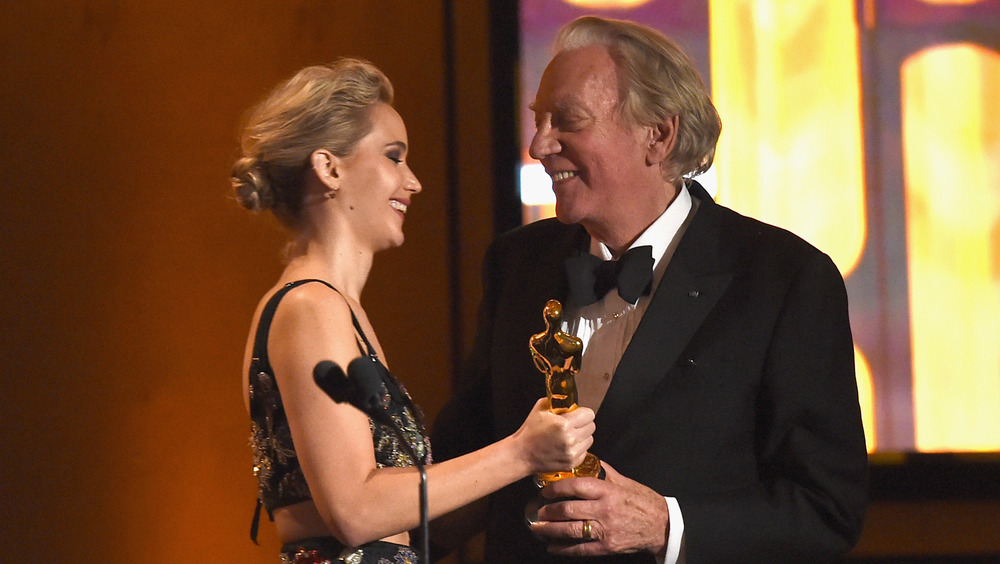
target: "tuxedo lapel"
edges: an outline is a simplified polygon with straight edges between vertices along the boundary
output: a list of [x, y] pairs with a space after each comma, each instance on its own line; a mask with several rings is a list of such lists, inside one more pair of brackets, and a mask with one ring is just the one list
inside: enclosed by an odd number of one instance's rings
[[579, 225], [553, 224], [554, 230], [547, 233], [545, 239], [532, 241], [534, 249], [527, 249], [528, 261], [533, 264], [527, 271], [531, 273], [527, 280], [525, 289], [526, 295], [518, 296], [517, 302], [527, 304], [528, 309], [523, 312], [529, 324], [524, 327], [544, 329], [544, 306], [550, 299], [556, 299], [566, 305], [568, 290], [564, 263], [568, 257], [581, 252], [587, 252], [590, 239], [588, 233]]
[[[545, 256], [538, 256], [536, 260], [542, 270], [534, 280], [543, 304], [551, 299], [556, 299], [566, 305], [568, 294], [568, 286], [566, 277], [565, 264], [566, 259], [576, 254], [589, 252], [590, 236], [581, 225], [565, 226], [565, 230], [558, 234], [555, 238], [554, 244], [542, 246], [552, 252]], [[537, 318], [541, 323], [543, 319], [543, 312], [540, 308], [537, 313]]]
[[496, 310], [496, 335], [501, 336], [494, 352], [494, 364], [505, 367], [503, 373], [495, 376], [505, 384], [494, 388], [499, 412], [496, 425], [501, 436], [515, 432], [522, 422], [526, 412], [540, 396], [545, 396], [545, 377], [536, 369], [529, 350], [530, 336], [545, 330], [544, 307], [548, 300], [557, 299], [565, 303], [567, 287], [564, 265], [565, 259], [589, 245], [589, 236], [583, 228], [575, 225], [566, 226], [551, 219], [524, 227], [505, 239], [505, 248], [501, 254], [497, 282], [503, 289]]
[[734, 266], [719, 249], [723, 230], [720, 209], [704, 191], [692, 189], [692, 194], [702, 200], [664, 274], [636, 331], [622, 357], [598, 414], [595, 442], [614, 441], [621, 418], [626, 418], [636, 402], [650, 393], [678, 361], [679, 356], [733, 279]]

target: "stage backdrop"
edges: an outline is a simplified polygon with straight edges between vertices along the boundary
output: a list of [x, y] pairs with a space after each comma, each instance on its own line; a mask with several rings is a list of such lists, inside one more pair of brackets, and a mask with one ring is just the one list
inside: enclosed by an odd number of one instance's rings
[[[4, 424], [0, 436], [0, 561], [274, 563], [278, 546], [271, 526], [262, 523], [260, 548], [247, 539], [255, 492], [240, 384], [241, 357], [254, 304], [279, 274], [283, 234], [270, 220], [252, 217], [228, 197], [228, 170], [236, 154], [236, 135], [240, 116], [272, 86], [301, 67], [348, 55], [367, 57], [385, 70], [397, 87], [397, 106], [409, 129], [412, 165], [425, 187], [407, 215], [407, 245], [378, 257], [364, 300], [392, 365], [432, 420], [447, 396], [455, 359], [469, 343], [479, 291], [478, 267], [493, 230], [493, 115], [504, 115], [491, 106], [490, 23], [505, 14], [502, 0], [381, 0], [149, 1], [141, 0], [29, 0], [0, 2], [0, 248], [4, 268], [0, 274], [0, 415]], [[878, 503], [873, 506], [859, 550], [861, 556], [967, 554], [983, 546], [995, 551], [999, 503], [943, 500], [929, 503]], [[516, 41], [512, 31], [499, 39]]]
[[[34, 0], [0, 3], [0, 176], [3, 196], [0, 206], [2, 389], [0, 561], [143, 562], [276, 562], [277, 542], [265, 517], [258, 548], [247, 538], [256, 495], [240, 380], [244, 344], [255, 303], [278, 276], [284, 235], [267, 217], [254, 218], [229, 198], [228, 173], [236, 153], [237, 126], [245, 110], [300, 67], [348, 55], [371, 59], [393, 80], [412, 146], [410, 161], [424, 188], [407, 217], [405, 247], [378, 256], [364, 300], [391, 364], [432, 418], [447, 395], [454, 357], [478, 298], [478, 264], [492, 232], [489, 176], [471, 169], [490, 164], [486, 13], [481, 1], [461, 2], [454, 6], [456, 54], [448, 49], [444, 4], [441, 0], [356, 2], [324, 0], [236, 1]], [[446, 75], [449, 56], [460, 99], [450, 106]]]

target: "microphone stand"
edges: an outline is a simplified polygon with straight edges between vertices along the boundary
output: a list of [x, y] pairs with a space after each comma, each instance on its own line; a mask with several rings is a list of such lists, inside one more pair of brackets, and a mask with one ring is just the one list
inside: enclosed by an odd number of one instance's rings
[[422, 459], [417, 456], [413, 448], [391, 418], [375, 417], [383, 424], [391, 428], [394, 433], [404, 447], [407, 453], [413, 461], [418, 470], [420, 478], [419, 490], [420, 510], [421, 550], [421, 563], [430, 564], [429, 517], [426, 469]]
[[377, 401], [372, 401], [373, 395], [366, 373], [372, 369], [367, 357], [360, 357], [351, 362], [347, 374], [333, 361], [321, 361], [314, 369], [314, 379], [319, 387], [336, 402], [351, 404], [377, 422], [391, 429], [417, 468], [420, 476], [419, 494], [422, 564], [430, 564], [429, 517], [427, 486], [427, 477], [425, 465], [394, 420], [379, 408]]

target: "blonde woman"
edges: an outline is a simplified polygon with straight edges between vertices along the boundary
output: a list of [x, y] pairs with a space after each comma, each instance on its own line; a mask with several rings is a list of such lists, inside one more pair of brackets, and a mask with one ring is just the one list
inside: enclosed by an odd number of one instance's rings
[[292, 233], [285, 270], [257, 308], [246, 348], [244, 392], [253, 423], [254, 470], [260, 487], [254, 537], [261, 506], [271, 515], [282, 543], [282, 562], [419, 562], [407, 532], [419, 526], [418, 472], [408, 450], [390, 430], [350, 405], [333, 402], [313, 381], [313, 368], [326, 359], [345, 367], [357, 357], [367, 357], [376, 365], [386, 411], [402, 429], [411, 450], [427, 465], [429, 517], [445, 514], [533, 473], [570, 468], [580, 463], [592, 441], [594, 412], [585, 408], [560, 416], [549, 412], [544, 398], [538, 401], [515, 433], [470, 454], [431, 466], [431, 451], [418, 410], [400, 382], [386, 369], [384, 354], [360, 300], [376, 252], [403, 244], [406, 212], [422, 188], [407, 162], [408, 141], [404, 122], [392, 106], [393, 87], [383, 73], [366, 61], [344, 58], [330, 65], [305, 68], [279, 87], [250, 113], [242, 138], [243, 155], [233, 166], [232, 181], [239, 202], [253, 211], [270, 210]]

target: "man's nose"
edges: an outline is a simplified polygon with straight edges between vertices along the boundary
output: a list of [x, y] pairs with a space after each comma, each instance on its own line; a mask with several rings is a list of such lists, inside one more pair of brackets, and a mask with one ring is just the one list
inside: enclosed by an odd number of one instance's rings
[[560, 152], [559, 144], [555, 137], [549, 120], [545, 120], [537, 128], [529, 146], [529, 155], [535, 159], [540, 160], [546, 156]]

